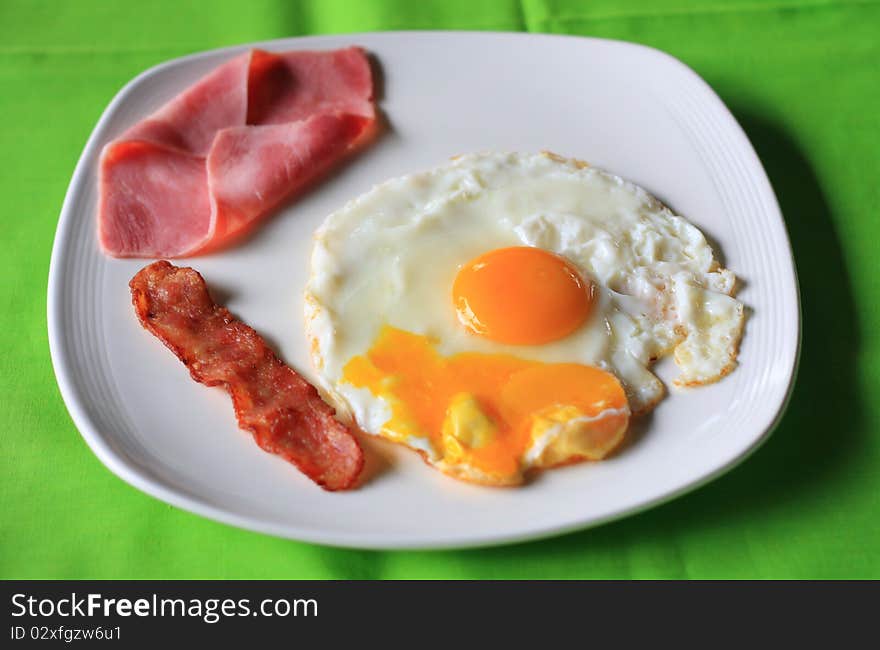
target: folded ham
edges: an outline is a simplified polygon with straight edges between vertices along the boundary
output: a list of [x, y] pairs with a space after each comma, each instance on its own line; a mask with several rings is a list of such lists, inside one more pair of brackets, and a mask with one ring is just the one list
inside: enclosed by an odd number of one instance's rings
[[120, 257], [182, 257], [218, 249], [249, 230], [267, 214], [372, 136], [376, 122], [371, 69], [365, 51], [354, 47], [332, 51], [292, 51], [277, 54], [254, 49], [225, 63], [103, 148], [99, 172], [98, 228], [100, 246], [108, 254]]

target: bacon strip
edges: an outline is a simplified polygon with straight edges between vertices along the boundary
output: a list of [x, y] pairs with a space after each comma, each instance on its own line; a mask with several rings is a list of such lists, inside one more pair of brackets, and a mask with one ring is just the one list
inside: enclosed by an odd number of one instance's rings
[[179, 268], [163, 260], [150, 264], [137, 273], [130, 283], [133, 304], [141, 324], [164, 343], [188, 368], [193, 379], [209, 386], [221, 385], [231, 394], [239, 426], [251, 432], [262, 449], [285, 458], [327, 491], [353, 488], [365, 460], [360, 445], [347, 427], [334, 418], [334, 409], [323, 400], [315, 388], [277, 357], [255, 330], [233, 317], [227, 309], [214, 303], [200, 274], [191, 268]]

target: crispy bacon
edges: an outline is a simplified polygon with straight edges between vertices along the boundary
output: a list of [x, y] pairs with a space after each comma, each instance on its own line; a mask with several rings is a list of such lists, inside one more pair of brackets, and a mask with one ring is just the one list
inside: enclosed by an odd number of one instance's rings
[[150, 264], [137, 273], [130, 283], [133, 304], [141, 324], [172, 350], [187, 367], [195, 380], [209, 386], [222, 385], [232, 396], [235, 411], [240, 427], [251, 432], [262, 449], [281, 456], [295, 465], [311, 479], [327, 490], [350, 489], [355, 483], [364, 463], [362, 448], [348, 428], [334, 418], [334, 410], [321, 397], [315, 388], [277, 357], [255, 330], [233, 317], [227, 309], [214, 303], [200, 274], [191, 268], [179, 268], [163, 260]]

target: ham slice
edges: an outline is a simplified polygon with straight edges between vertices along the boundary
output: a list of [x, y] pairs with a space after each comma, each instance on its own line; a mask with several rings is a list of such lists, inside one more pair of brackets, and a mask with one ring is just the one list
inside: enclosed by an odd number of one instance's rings
[[252, 229], [265, 215], [300, 191], [372, 136], [376, 123], [371, 67], [364, 51], [354, 47], [332, 51], [295, 51], [276, 54], [255, 49], [228, 61], [106, 146], [101, 157], [99, 175], [98, 228], [100, 246], [108, 254], [119, 257], [179, 257], [208, 252], [224, 246]]

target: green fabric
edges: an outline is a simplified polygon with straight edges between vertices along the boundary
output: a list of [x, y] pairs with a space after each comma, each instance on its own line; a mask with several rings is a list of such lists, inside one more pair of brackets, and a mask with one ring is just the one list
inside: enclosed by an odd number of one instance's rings
[[[880, 282], [876, 257], [880, 238], [880, 101], [880, 2], [805, 0], [638, 0], [364, 1], [293, 0], [116, 2], [92, 0], [1, 0], [0, 5], [0, 197], [3, 206], [0, 329], [6, 338], [0, 352], [0, 445], [0, 578], [880, 578]], [[742, 466], [693, 494], [627, 520], [549, 540], [482, 550], [438, 552], [366, 552], [332, 549], [245, 532], [177, 510], [124, 484], [99, 463], [74, 428], [57, 391], [48, 351], [45, 315], [48, 260], [61, 203], [79, 153], [105, 105], [123, 84], [146, 67], [191, 52], [245, 42], [316, 33], [422, 28], [516, 30], [581, 34], [637, 41], [660, 48], [685, 61], [709, 82], [732, 109], [754, 143], [782, 204], [797, 259], [803, 297], [804, 341], [799, 380], [788, 413], [770, 441]]]

